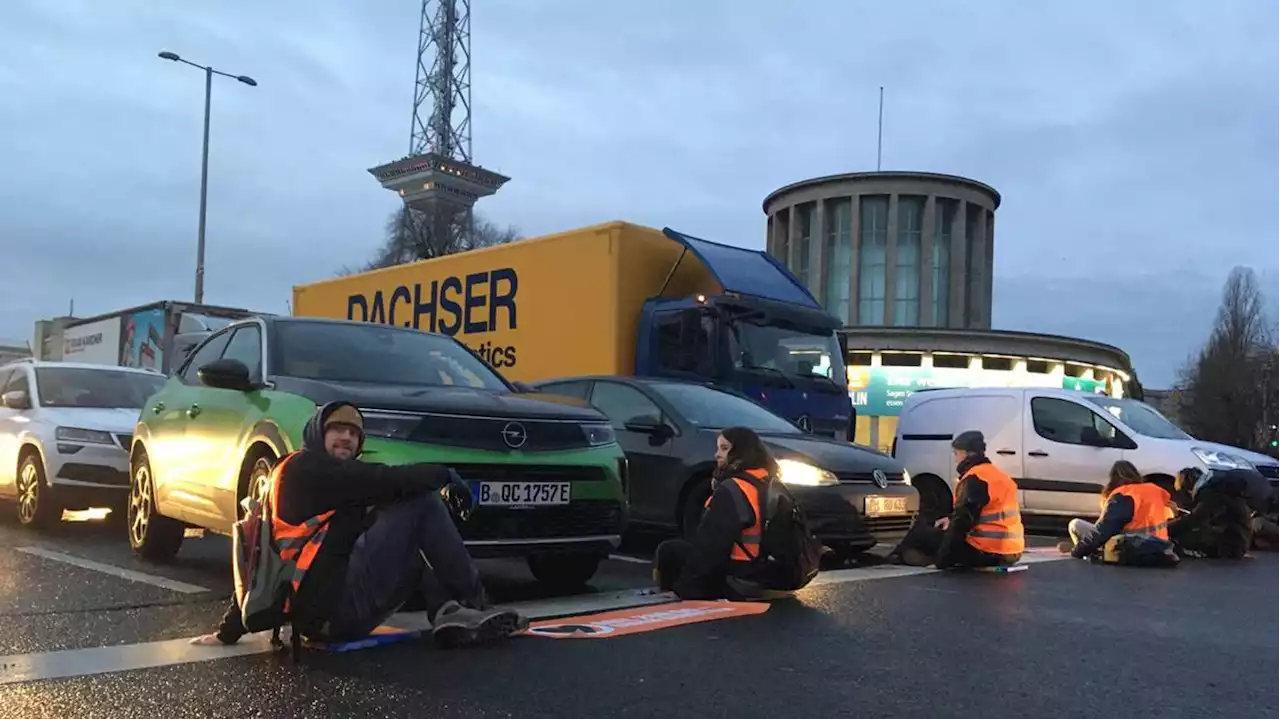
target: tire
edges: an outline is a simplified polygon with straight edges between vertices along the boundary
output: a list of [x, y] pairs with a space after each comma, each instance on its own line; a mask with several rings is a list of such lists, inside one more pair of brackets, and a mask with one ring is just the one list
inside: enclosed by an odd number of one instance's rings
[[253, 497], [261, 501], [265, 498], [266, 494], [269, 490], [267, 483], [277, 460], [273, 455], [264, 453], [255, 458], [250, 468], [249, 473], [245, 481], [244, 492], [237, 500], [236, 517], [243, 520], [244, 508], [240, 501], [247, 497]]
[[707, 500], [711, 494], [711, 481], [709, 477], [700, 480], [696, 480], [686, 496], [680, 512], [680, 526], [681, 534], [687, 539], [692, 540], [701, 522]]
[[154, 484], [148, 457], [143, 452], [133, 460], [126, 523], [130, 546], [134, 553], [147, 560], [162, 561], [173, 558], [179, 550], [184, 539], [185, 525], [181, 522], [158, 514], [155, 503]]
[[539, 582], [555, 591], [569, 591], [580, 590], [594, 577], [603, 558], [597, 554], [552, 554], [529, 556], [527, 561], [530, 571]]
[[19, 465], [16, 481], [17, 497], [17, 516], [21, 525], [34, 528], [46, 528], [56, 524], [60, 521], [63, 509], [52, 488], [47, 482], [43, 462], [39, 454], [30, 451], [25, 453]]
[[951, 490], [943, 480], [933, 475], [922, 475], [917, 478], [913, 478], [913, 485], [919, 494], [920, 502], [919, 514], [924, 520], [931, 521], [941, 517], [950, 515], [953, 510], [953, 499]]

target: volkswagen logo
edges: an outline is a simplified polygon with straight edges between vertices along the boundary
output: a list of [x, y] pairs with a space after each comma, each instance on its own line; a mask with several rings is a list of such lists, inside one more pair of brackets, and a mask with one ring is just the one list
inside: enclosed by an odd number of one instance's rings
[[501, 433], [503, 440], [507, 446], [513, 449], [518, 449], [525, 445], [528, 439], [526, 429], [522, 424], [515, 422], [509, 422], [503, 428]]
[[796, 425], [804, 432], [812, 432], [812, 425], [809, 416], [805, 415], [801, 415], [796, 421]]
[[886, 475], [881, 469], [875, 469], [872, 473], [872, 480], [879, 488], [884, 489], [888, 487], [888, 480]]

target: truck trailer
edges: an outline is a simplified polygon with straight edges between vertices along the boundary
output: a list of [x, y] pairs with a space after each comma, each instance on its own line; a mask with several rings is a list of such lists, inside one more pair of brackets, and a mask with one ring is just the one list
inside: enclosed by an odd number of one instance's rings
[[180, 364], [192, 347], [211, 332], [225, 326], [232, 321], [253, 315], [248, 310], [172, 301], [162, 301], [68, 322], [62, 331], [62, 344], [56, 360], [151, 369], [167, 375]]
[[404, 326], [456, 337], [511, 380], [532, 382], [566, 376], [601, 375], [661, 377], [711, 383], [743, 393], [810, 432], [850, 440], [854, 414], [846, 386], [844, 355], [837, 331], [842, 326], [785, 267], [764, 252], [710, 242], [668, 228], [659, 230], [622, 222], [614, 222], [293, 287], [294, 314]]

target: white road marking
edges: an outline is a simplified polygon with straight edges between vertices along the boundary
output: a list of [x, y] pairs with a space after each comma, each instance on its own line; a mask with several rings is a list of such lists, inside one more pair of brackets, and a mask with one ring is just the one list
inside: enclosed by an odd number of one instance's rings
[[99, 572], [131, 581], [148, 584], [184, 594], [197, 594], [212, 591], [204, 587], [158, 576], [126, 569], [35, 546], [17, 547], [18, 552]]
[[[269, 632], [245, 636], [236, 646], [193, 646], [188, 638], [115, 646], [78, 649], [0, 657], [0, 685], [6, 684], [94, 675], [268, 653], [274, 651], [269, 642]], [[532, 620], [547, 619], [674, 602], [678, 598], [672, 593], [659, 591], [655, 588], [636, 589], [542, 600], [508, 605]], [[883, 565], [875, 567], [848, 569], [821, 573], [809, 587], [877, 579], [935, 573], [941, 570], [894, 565]], [[395, 614], [386, 623], [409, 630], [429, 629], [424, 613]], [[1068, 559], [1062, 555], [1029, 551], [1023, 558], [1024, 563], [1030, 564]], [[43, 556], [46, 549], [31, 553]]]
[[651, 560], [642, 558], [619, 554], [611, 554], [608, 559], [631, 563], [648, 565], [652, 563]]

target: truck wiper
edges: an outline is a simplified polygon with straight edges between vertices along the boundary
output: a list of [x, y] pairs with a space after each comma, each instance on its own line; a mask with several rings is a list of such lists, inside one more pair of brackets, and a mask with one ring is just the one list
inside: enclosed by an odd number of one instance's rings
[[783, 381], [788, 388], [794, 389], [796, 386], [792, 380], [781, 370], [774, 368], [758, 366], [748, 366], [743, 368], [752, 371], [760, 371], [774, 374], [783, 380]]

